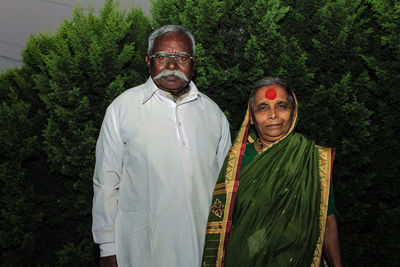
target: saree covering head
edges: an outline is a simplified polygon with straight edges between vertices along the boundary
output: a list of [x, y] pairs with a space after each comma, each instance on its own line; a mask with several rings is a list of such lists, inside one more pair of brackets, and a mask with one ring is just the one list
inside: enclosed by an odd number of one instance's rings
[[238, 135], [226, 158], [215, 187], [208, 220], [202, 266], [320, 266], [326, 223], [332, 162], [334, 149], [321, 147], [299, 134], [293, 132], [297, 119], [297, 102], [293, 92], [294, 105], [292, 109], [291, 126], [285, 135], [257, 153], [253, 144], [256, 134], [252, 125], [251, 106], [250, 102]]

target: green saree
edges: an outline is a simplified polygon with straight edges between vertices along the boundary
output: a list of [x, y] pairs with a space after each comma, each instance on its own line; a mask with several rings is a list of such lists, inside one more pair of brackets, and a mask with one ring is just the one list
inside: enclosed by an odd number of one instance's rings
[[250, 162], [241, 169], [243, 158], [247, 143], [253, 141], [248, 135], [250, 127], [250, 113], [248, 108], [245, 118], [238, 135], [226, 159], [215, 188], [208, 221], [202, 266], [311, 266], [319, 266], [320, 262], [325, 230], [328, 203], [333, 149], [317, 146], [300, 134], [292, 133], [297, 119], [296, 114], [288, 134], [265, 149]]

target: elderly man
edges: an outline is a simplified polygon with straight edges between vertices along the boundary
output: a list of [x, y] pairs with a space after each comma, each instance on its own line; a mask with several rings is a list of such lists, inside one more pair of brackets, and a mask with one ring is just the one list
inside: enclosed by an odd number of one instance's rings
[[228, 121], [223, 113], [213, 101], [199, 91], [191, 80], [194, 73], [196, 61], [195, 52], [195, 42], [192, 34], [181, 26], [167, 25], [150, 34], [146, 60], [151, 77], [143, 84], [125, 91], [111, 103], [106, 112], [97, 143], [96, 154], [96, 163], [93, 180], [94, 188], [93, 211], [93, 234], [95, 242], [100, 245], [100, 266], [106, 266], [160, 266], [200, 266], [206, 224], [213, 189], [225, 156], [231, 145]]

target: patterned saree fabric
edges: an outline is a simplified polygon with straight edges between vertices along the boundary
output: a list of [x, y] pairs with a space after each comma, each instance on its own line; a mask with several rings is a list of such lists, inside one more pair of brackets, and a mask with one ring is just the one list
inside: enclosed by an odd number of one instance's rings
[[281, 139], [266, 148], [245, 166], [241, 168], [246, 145], [254, 139], [248, 137], [253, 134], [249, 107], [239, 133], [231, 149], [226, 158], [215, 188], [207, 226], [206, 238], [202, 266], [319, 266], [324, 235], [329, 194], [330, 179], [332, 158], [331, 157], [332, 149], [316, 146], [314, 142], [293, 131], [297, 119], [296, 112], [289, 132]]

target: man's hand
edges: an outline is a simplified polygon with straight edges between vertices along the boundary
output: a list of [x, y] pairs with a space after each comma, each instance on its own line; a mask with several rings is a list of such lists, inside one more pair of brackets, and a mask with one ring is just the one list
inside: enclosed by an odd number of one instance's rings
[[100, 257], [100, 267], [118, 267], [116, 256], [117, 255], [110, 255], [112, 256]]

